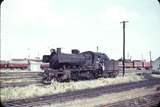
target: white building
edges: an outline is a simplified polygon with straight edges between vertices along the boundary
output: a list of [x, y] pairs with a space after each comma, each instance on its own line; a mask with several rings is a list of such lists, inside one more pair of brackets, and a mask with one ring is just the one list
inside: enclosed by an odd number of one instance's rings
[[158, 71], [160, 72], [160, 57], [159, 57], [154, 61], [152, 63], [153, 70]]
[[41, 71], [40, 65], [41, 67], [41, 62], [31, 61], [30, 59], [29, 64], [29, 69], [28, 67], [29, 71]]

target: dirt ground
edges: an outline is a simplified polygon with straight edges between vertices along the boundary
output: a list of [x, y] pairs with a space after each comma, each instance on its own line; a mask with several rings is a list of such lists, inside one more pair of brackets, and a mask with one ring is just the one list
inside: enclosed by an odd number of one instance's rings
[[160, 92], [160, 91], [155, 90], [160, 86], [160, 85], [155, 85], [154, 87], [148, 88], [139, 88], [123, 92], [116, 93], [106, 94], [105, 94], [101, 96], [95, 97], [97, 98], [84, 99], [76, 100], [63, 103], [54, 104], [53, 106], [53, 104], [41, 106], [42, 107], [76, 107], [74, 106], [79, 107], [93, 107], [97, 106], [104, 105], [111, 103], [112, 103], [120, 101], [124, 101], [130, 99], [136, 98], [138, 97], [142, 97], [146, 95], [154, 94]]

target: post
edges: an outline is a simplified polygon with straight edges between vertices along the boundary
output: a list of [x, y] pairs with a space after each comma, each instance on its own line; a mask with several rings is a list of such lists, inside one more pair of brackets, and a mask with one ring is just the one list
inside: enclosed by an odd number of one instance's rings
[[30, 48], [27, 48], [28, 54], [28, 59], [30, 59]]
[[150, 63], [150, 67], [152, 70], [152, 60], [151, 55], [151, 51], [149, 51]]
[[125, 74], [125, 26], [126, 22], [129, 22], [127, 21], [121, 21], [123, 22], [119, 22], [123, 24], [123, 77]]
[[144, 64], [143, 55], [142, 53], [141, 56], [142, 68], [144, 68]]
[[143, 54], [141, 54], [141, 59], [143, 62]]
[[97, 47], [97, 53], [99, 48], [97, 45], [96, 49]]

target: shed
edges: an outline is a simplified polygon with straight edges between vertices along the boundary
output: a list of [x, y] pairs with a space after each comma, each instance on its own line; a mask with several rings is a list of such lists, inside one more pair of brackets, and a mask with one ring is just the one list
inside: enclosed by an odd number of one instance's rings
[[160, 57], [157, 58], [157, 59], [152, 62], [152, 64], [153, 70], [158, 71], [160, 72]]
[[29, 71], [41, 71], [41, 62], [31, 61], [29, 61], [29, 68], [28, 66]]

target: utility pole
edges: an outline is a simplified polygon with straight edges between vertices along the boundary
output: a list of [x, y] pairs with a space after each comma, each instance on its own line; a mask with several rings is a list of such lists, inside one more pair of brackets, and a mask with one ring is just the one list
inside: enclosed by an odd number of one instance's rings
[[152, 67], [152, 60], [151, 55], [151, 51], [149, 51], [150, 63], [151, 69]]
[[96, 49], [97, 47], [97, 53], [99, 48], [97, 45]]
[[123, 77], [125, 74], [125, 24], [129, 21], [121, 21], [123, 22], [119, 22], [123, 24]]
[[144, 63], [143, 54], [141, 54], [141, 60], [143, 69], [144, 67]]
[[149, 51], [150, 61], [151, 62], [152, 61], [151, 56], [151, 51]]
[[28, 59], [30, 59], [30, 48], [27, 48], [28, 54]]
[[141, 54], [141, 59], [143, 62], [143, 54]]

